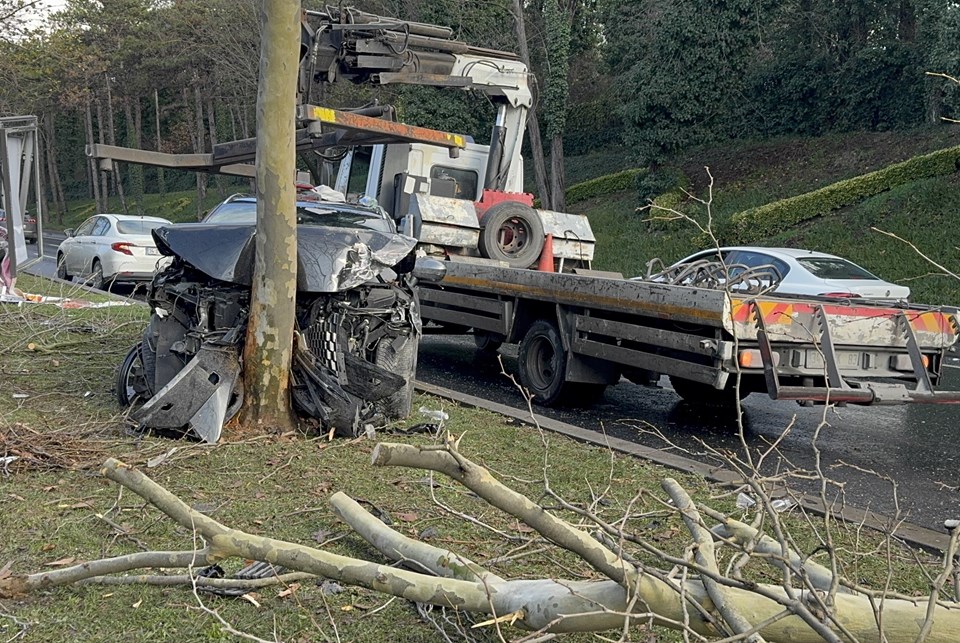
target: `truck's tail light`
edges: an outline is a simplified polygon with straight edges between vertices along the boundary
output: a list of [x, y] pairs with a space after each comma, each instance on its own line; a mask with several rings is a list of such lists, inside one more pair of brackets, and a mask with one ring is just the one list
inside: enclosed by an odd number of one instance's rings
[[[904, 354], [890, 357], [892, 371], [893, 370], [902, 371], [912, 371], [913, 367], [911, 359], [909, 355]], [[929, 356], [925, 355], [921, 355], [921, 361], [924, 369], [928, 369], [930, 362]]]
[[[738, 354], [738, 363], [741, 368], [762, 368], [763, 366], [762, 355], [758, 349], [747, 349], [745, 350], [741, 350]], [[773, 360], [775, 366], [779, 364], [779, 353], [774, 352], [772, 356]]]
[[116, 242], [111, 245], [111, 249], [122, 254], [133, 256], [133, 252], [129, 248], [137, 247], [136, 244], [129, 243], [123, 242]]

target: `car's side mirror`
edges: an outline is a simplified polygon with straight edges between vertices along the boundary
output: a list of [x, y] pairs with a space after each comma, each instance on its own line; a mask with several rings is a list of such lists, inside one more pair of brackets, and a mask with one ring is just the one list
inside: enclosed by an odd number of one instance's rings
[[437, 283], [443, 280], [446, 271], [446, 267], [443, 261], [429, 257], [420, 257], [416, 259], [416, 264], [412, 272], [413, 276], [419, 280], [433, 283]]
[[71, 228], [69, 228], [64, 230], [64, 234], [68, 237], [73, 237], [75, 232], [75, 230]]

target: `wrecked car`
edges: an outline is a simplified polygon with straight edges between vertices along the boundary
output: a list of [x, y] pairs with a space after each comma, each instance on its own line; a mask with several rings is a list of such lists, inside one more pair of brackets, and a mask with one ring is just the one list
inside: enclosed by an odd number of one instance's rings
[[[301, 198], [297, 203], [298, 235], [296, 327], [291, 378], [292, 401], [297, 412], [339, 435], [355, 436], [366, 427], [409, 415], [421, 325], [417, 299], [413, 289], [416, 239], [397, 233], [394, 222], [378, 207]], [[116, 392], [121, 405], [136, 404], [129, 416], [144, 429], [185, 431], [211, 443], [218, 440], [223, 424], [239, 410], [243, 400], [242, 350], [249, 311], [254, 262], [256, 206], [255, 197], [230, 197], [201, 223], [178, 224], [156, 229], [153, 234], [160, 252], [174, 260], [154, 277], [147, 297], [153, 313], [141, 342], [131, 349], [118, 373]], [[425, 275], [436, 275], [436, 267], [428, 266]]]

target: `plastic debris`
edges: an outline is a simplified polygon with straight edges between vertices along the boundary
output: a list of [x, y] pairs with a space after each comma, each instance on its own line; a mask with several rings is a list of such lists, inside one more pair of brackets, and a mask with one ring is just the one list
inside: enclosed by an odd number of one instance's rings
[[13, 399], [25, 399], [29, 398], [29, 394], [16, 393], [11, 395]]
[[739, 493], [737, 498], [736, 505], [739, 509], [746, 509], [756, 505], [756, 501], [746, 494], [741, 492]]
[[775, 512], [782, 512], [788, 510], [793, 507], [796, 503], [793, 499], [789, 498], [784, 498], [780, 499], [774, 500], [770, 503]]
[[441, 422], [449, 419], [449, 415], [441, 410], [430, 409], [427, 407], [419, 407], [419, 413], [428, 419], [434, 422]]

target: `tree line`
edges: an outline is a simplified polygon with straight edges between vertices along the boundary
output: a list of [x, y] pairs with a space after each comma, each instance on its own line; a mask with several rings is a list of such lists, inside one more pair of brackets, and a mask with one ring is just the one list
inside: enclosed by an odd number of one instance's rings
[[[537, 79], [536, 142], [553, 159], [552, 172], [562, 174], [562, 156], [622, 145], [638, 166], [662, 163], [678, 150], [725, 139], [825, 134], [838, 131], [907, 128], [960, 116], [957, 86], [926, 71], [960, 75], [960, 2], [939, 0], [786, 0], [733, 0], [695, 4], [678, 0], [515, 0], [414, 2], [410, 0], [359, 0], [353, 4], [364, 11], [453, 27], [457, 38], [476, 45], [526, 53]], [[130, 166], [113, 173], [100, 173], [84, 156], [84, 144], [95, 142], [174, 152], [201, 152], [218, 142], [249, 137], [254, 134], [259, 42], [258, 0], [70, 0], [41, 27], [24, 18], [32, 4], [23, 0], [0, 0], [0, 114], [38, 114], [42, 124], [44, 182], [51, 213], [64, 213], [67, 199], [88, 197], [103, 205], [108, 195], [118, 195], [130, 211], [137, 211], [143, 193], [184, 189], [195, 182], [201, 197], [208, 188], [208, 178]], [[358, 106], [374, 98], [397, 105], [402, 118], [416, 124], [464, 133], [486, 141], [491, 112], [483, 100], [458, 92], [416, 87], [382, 88], [336, 86], [323, 99], [333, 107]], [[518, 41], [518, 11], [524, 15], [524, 48]], [[304, 8], [323, 8], [313, 2], [303, 2]]]

